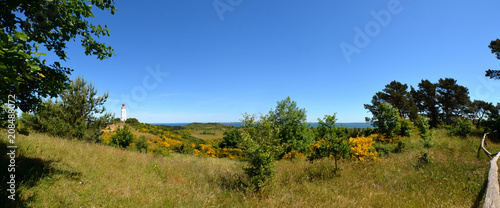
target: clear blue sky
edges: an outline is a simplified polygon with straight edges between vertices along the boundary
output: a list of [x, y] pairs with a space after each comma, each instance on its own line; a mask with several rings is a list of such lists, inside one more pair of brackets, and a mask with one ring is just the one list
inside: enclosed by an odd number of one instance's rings
[[[485, 69], [500, 69], [500, 63], [487, 47], [490, 41], [500, 37], [498, 22], [499, 1], [426, 1], [422, 0], [380, 1], [312, 1], [280, 0], [272, 1], [252, 0], [230, 1], [169, 0], [165, 1], [116, 1], [117, 11], [115, 15], [97, 10], [93, 23], [106, 24], [111, 31], [111, 36], [99, 39], [115, 49], [116, 56], [102, 61], [93, 56], [85, 56], [79, 42], [70, 42], [68, 50], [69, 60], [62, 64], [75, 69], [71, 77], [82, 76], [93, 83], [100, 93], [109, 91], [109, 99], [106, 106], [109, 111], [119, 116], [121, 103], [126, 103], [128, 117], [135, 117], [142, 122], [159, 123], [186, 122], [227, 122], [238, 121], [245, 112], [252, 114], [265, 113], [276, 106], [276, 102], [289, 96], [307, 111], [308, 121], [314, 121], [323, 115], [336, 113], [340, 122], [363, 122], [365, 116], [371, 116], [363, 107], [377, 91], [381, 91], [390, 81], [395, 80], [415, 86], [424, 78], [436, 83], [439, 78], [451, 77], [458, 80], [459, 84], [469, 88], [471, 99], [479, 99], [495, 103], [500, 101], [500, 81], [494, 81], [484, 78]], [[341, 47], [347, 45], [356, 52], [346, 56]], [[153, 71], [158, 70], [162, 73], [154, 77], [147, 71], [148, 66]], [[219, 2], [219, 12], [214, 6], [214, 2]], [[370, 13], [381, 14], [378, 19]]]

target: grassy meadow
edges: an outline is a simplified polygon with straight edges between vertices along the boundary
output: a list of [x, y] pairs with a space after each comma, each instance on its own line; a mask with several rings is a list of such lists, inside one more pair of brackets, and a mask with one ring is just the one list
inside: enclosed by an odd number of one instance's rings
[[[17, 149], [16, 158], [17, 207], [475, 207], [482, 206], [489, 163], [488, 157], [482, 152], [478, 152], [480, 137], [470, 136], [466, 138], [452, 137], [448, 136], [445, 130], [438, 130], [434, 138], [435, 146], [429, 149], [424, 149], [417, 136], [401, 138], [406, 145], [402, 152], [385, 154], [380, 161], [357, 162], [349, 159], [342, 160], [339, 164], [341, 171], [333, 173], [333, 161], [326, 159], [311, 164], [303, 158], [292, 160], [281, 160], [276, 163], [276, 172], [273, 185], [258, 195], [247, 188], [248, 180], [242, 168], [246, 166], [245, 161], [189, 155], [174, 153], [167, 157], [127, 150], [99, 144], [53, 137], [42, 134], [33, 133], [29, 136], [18, 136], [16, 140]], [[0, 143], [0, 148], [7, 149], [6, 131], [2, 131]], [[8, 158], [3, 154], [0, 167], [8, 167]], [[2, 184], [6, 184], [7, 177], [6, 168], [2, 168]], [[7, 204], [6, 188], [2, 188], [2, 204]], [[488, 147], [492, 149], [500, 149], [500, 145], [489, 141]], [[427, 161], [420, 159], [424, 152], [430, 153]]]

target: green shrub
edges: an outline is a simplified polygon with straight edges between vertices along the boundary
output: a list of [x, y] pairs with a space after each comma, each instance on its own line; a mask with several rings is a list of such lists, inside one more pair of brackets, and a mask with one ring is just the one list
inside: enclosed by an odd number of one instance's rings
[[240, 130], [236, 129], [232, 129], [228, 131], [226, 131], [222, 134], [224, 135], [222, 140], [219, 144], [219, 147], [222, 148], [238, 148], [238, 145], [241, 144], [242, 140], [242, 135]]
[[124, 148], [128, 147], [135, 139], [136, 141], [135, 137], [127, 125], [124, 125], [123, 128], [119, 128], [116, 130], [116, 134], [111, 137], [111, 143], [112, 145]]
[[414, 126], [412, 122], [408, 119], [401, 119], [400, 122], [400, 128], [399, 135], [402, 136], [410, 137], [412, 133]]
[[143, 153], [147, 152], [148, 147], [147, 142], [148, 141], [146, 137], [144, 136], [140, 136], [135, 142], [135, 146], [136, 150], [140, 152], [145, 152]]
[[245, 168], [245, 172], [249, 177], [254, 190], [258, 192], [269, 185], [274, 175], [274, 162], [283, 151], [283, 147], [280, 143], [279, 131], [275, 127], [267, 115], [262, 115], [259, 121], [255, 121], [255, 115], [244, 115], [242, 122], [244, 130], [242, 134], [244, 150], [248, 155], [249, 167]]
[[473, 126], [472, 121], [465, 118], [460, 117], [454, 121], [453, 125], [449, 126], [448, 127], [450, 135], [455, 136], [465, 137], [472, 132]]
[[398, 145], [400, 148], [401, 151], [403, 146], [404, 149], [404, 143], [400, 145], [399, 146], [399, 141], [398, 144], [390, 143], [386, 143], [376, 142], [374, 145], [374, 147], [377, 153], [381, 156], [387, 156], [391, 153], [395, 153], [398, 149]]
[[174, 150], [174, 151], [184, 154], [192, 154], [194, 150], [194, 149], [191, 145], [183, 143], [181, 145], [177, 147], [177, 146], [173, 148]]
[[109, 94], [105, 93], [98, 97], [97, 92], [91, 83], [87, 83], [83, 78], [79, 77], [72, 81], [67, 90], [60, 94], [58, 101], [45, 100], [33, 114], [24, 113], [21, 121], [27, 128], [42, 132], [48, 133], [55, 136], [74, 138], [81, 140], [92, 141], [100, 141], [101, 135], [101, 131], [106, 126], [112, 122], [112, 115], [109, 113], [105, 113], [104, 103], [105, 103]]
[[421, 115], [419, 115], [415, 122], [416, 122], [416, 126], [417, 126], [420, 132], [420, 136], [422, 144], [423, 144], [424, 148], [429, 148], [433, 146], [434, 145], [432, 140], [433, 136], [432, 132], [430, 131], [429, 118], [425, 116]]
[[365, 137], [367, 137], [371, 135], [376, 133], [376, 129], [369, 127], [368, 127], [364, 129], [360, 132], [360, 136], [361, 135]]
[[383, 102], [378, 105], [378, 114], [374, 117], [375, 119], [374, 125], [377, 127], [378, 132], [382, 134], [388, 142], [393, 142], [397, 140], [397, 136], [401, 129], [401, 124], [398, 109], [387, 103]]
[[127, 124], [132, 125], [130, 126], [135, 126], [141, 123], [137, 120], [139, 119], [133, 118], [127, 118], [125, 122]]
[[319, 123], [318, 128], [319, 135], [317, 141], [310, 148], [311, 153], [307, 158], [311, 163], [319, 159], [332, 156], [335, 161], [335, 171], [338, 170], [337, 161], [341, 159], [349, 156], [350, 150], [350, 145], [349, 141], [347, 137], [347, 132], [343, 131], [343, 127], [335, 127], [336, 115], [325, 115], [324, 119], [318, 119]]

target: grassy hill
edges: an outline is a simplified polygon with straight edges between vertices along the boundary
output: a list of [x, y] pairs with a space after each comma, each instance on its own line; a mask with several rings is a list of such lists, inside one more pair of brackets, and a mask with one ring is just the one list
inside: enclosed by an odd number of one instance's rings
[[[438, 131], [435, 139], [436, 145], [428, 150], [424, 150], [416, 137], [402, 138], [406, 145], [404, 152], [389, 154], [382, 158], [382, 162], [357, 162], [350, 160], [341, 160], [340, 165], [342, 172], [332, 173], [333, 161], [325, 160], [312, 164], [300, 159], [294, 161], [284, 160], [276, 162], [276, 173], [274, 186], [267, 190], [262, 195], [253, 193], [246, 187], [247, 179], [242, 169], [246, 165], [243, 161], [178, 154], [173, 153], [168, 157], [163, 157], [121, 149], [103, 145], [59, 138], [33, 133], [29, 136], [17, 136], [16, 175], [18, 200], [15, 201], [19, 207], [216, 207], [375, 207], [473, 207], [481, 204], [490, 160], [482, 153], [478, 155], [479, 137], [458, 138], [447, 136], [445, 131]], [[430, 163], [426, 164], [419, 162], [423, 151], [428, 151], [432, 158]], [[6, 133], [1, 131], [0, 149], [6, 150]], [[7, 167], [9, 161], [5, 154], [1, 154], [0, 167]], [[7, 203], [6, 190], [2, 187], [1, 192], [0, 204]], [[6, 184], [7, 177], [6, 168], [2, 168], [2, 184]], [[498, 144], [490, 143], [490, 148], [498, 148]]]
[[191, 134], [191, 136], [195, 137], [200, 139], [207, 140], [219, 139], [223, 137], [223, 134], [226, 130], [236, 128], [235, 126], [216, 123], [193, 123], [183, 126], [183, 128], [193, 130]]

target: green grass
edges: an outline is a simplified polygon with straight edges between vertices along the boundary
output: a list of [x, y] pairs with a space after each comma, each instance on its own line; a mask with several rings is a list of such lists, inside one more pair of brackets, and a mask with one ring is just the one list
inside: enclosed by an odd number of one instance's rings
[[[302, 159], [292, 161], [284, 160], [276, 162], [276, 174], [273, 185], [261, 194], [254, 194], [246, 186], [248, 180], [242, 169], [247, 164], [242, 161], [173, 154], [168, 157], [162, 157], [73, 140], [62, 139], [34, 133], [29, 136], [18, 136], [16, 143], [18, 147], [16, 177], [18, 181], [18, 192], [17, 206], [40, 207], [467, 207], [480, 206], [484, 197], [485, 182], [489, 166], [489, 159], [481, 151], [478, 158], [479, 137], [460, 138], [447, 136], [445, 131], [441, 130], [436, 133], [434, 148], [423, 149], [417, 137], [403, 138], [407, 148], [401, 153], [391, 153], [383, 157], [381, 162], [357, 162], [350, 160], [342, 160], [339, 164], [341, 172], [333, 173], [333, 161], [324, 160], [311, 164]], [[431, 163], [415, 168], [423, 152], [428, 152], [432, 158]], [[0, 163], [2, 169], [2, 184], [6, 184], [6, 175], [7, 159], [3, 153]], [[6, 150], [6, 132], [1, 132], [0, 149]], [[7, 202], [5, 188], [1, 189], [0, 205]], [[490, 142], [489, 147], [497, 149], [500, 145]]]

